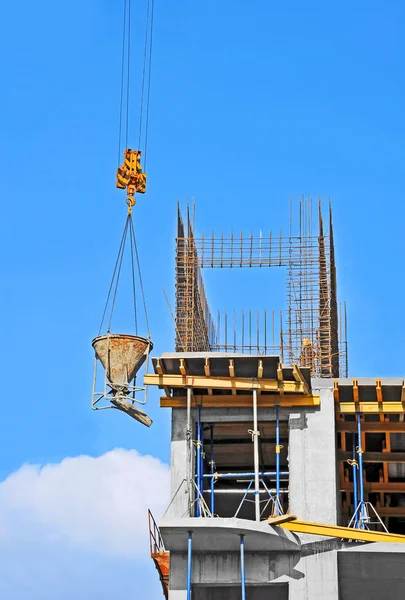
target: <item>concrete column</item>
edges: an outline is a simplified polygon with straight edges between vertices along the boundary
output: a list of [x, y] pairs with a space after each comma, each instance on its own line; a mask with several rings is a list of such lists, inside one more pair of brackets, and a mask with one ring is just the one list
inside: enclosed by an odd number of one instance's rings
[[169, 600], [187, 600], [187, 554], [183, 553], [171, 552], [170, 561], [169, 590]]
[[167, 514], [167, 518], [179, 518], [183, 516], [187, 510], [188, 506], [188, 489], [186, 480], [187, 476], [187, 414], [186, 409], [177, 408], [172, 410], [172, 426], [171, 449], [171, 501], [176, 493], [177, 494]]
[[320, 393], [321, 399], [320, 409], [313, 412], [299, 412], [291, 414], [289, 420], [289, 449], [288, 453], [289, 469], [289, 494], [290, 512], [295, 515], [301, 520], [312, 521], [329, 524], [337, 524], [337, 483], [335, 417], [333, 390], [329, 380], [328, 387], [313, 389], [314, 393]]
[[339, 600], [338, 564], [337, 557], [337, 550], [323, 552], [319, 549], [320, 551], [304, 557], [299, 561], [295, 568], [297, 573], [301, 572], [303, 576], [289, 579], [289, 600]]
[[[290, 512], [302, 520], [328, 524], [337, 524], [337, 482], [335, 414], [333, 390], [330, 381], [313, 388], [313, 392], [320, 394], [321, 405], [319, 410], [308, 412], [304, 409], [298, 413], [291, 414], [289, 420], [289, 494]], [[303, 574], [302, 578], [289, 579], [289, 599], [312, 600], [339, 600], [337, 552], [331, 548], [324, 549], [325, 538], [299, 535], [305, 545], [315, 542], [314, 551], [302, 557], [295, 568]]]

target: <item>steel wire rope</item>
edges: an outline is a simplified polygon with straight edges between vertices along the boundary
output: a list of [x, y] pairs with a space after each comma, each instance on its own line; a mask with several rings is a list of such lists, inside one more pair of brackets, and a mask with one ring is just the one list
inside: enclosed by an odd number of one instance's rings
[[131, 61], [130, 63], [131, 41], [131, 0], [124, 0], [128, 2], [128, 37], [127, 60], [127, 81], [126, 114], [126, 148], [128, 148], [128, 143], [129, 121], [129, 110], [130, 88], [130, 67]]
[[101, 332], [107, 311], [112, 290], [114, 283], [117, 270], [119, 264], [120, 258], [123, 252], [123, 250], [127, 233], [128, 223], [128, 218], [127, 220], [124, 229], [123, 235], [122, 235], [118, 253], [114, 268], [112, 277], [108, 292], [107, 297], [99, 330], [99, 336]]
[[118, 158], [117, 165], [119, 168], [121, 157], [121, 148], [122, 126], [123, 107], [124, 97], [124, 84], [125, 62], [125, 50], [126, 24], [127, 4], [127, 0], [124, 0], [123, 28], [122, 39], [122, 46], [121, 69], [120, 97], [119, 125], [118, 140]]
[[133, 229], [132, 216], [130, 213], [127, 218], [130, 220], [130, 228], [131, 226], [130, 235], [130, 239], [131, 261], [132, 280], [133, 290], [133, 300], [134, 314], [135, 334], [138, 335], [137, 309], [136, 298], [136, 286], [135, 279], [134, 256], [134, 248], [132, 232]]
[[116, 280], [112, 302], [110, 316], [108, 326], [108, 332], [110, 332], [111, 325], [113, 313], [114, 311], [119, 282], [124, 254], [125, 250], [125, 246], [128, 230], [128, 226], [130, 219], [130, 215], [128, 215], [124, 229], [123, 237], [124, 241], [123, 242], [121, 255], [118, 257], [119, 263], [118, 267]]
[[138, 149], [141, 150], [141, 142], [143, 123], [143, 111], [144, 99], [145, 85], [147, 62], [148, 48], [149, 26], [150, 0], [148, 0], [146, 16], [145, 36], [144, 47], [143, 67], [142, 76], [142, 81], [140, 103], [140, 111], [139, 128]]
[[154, 0], [151, 0], [151, 15], [150, 36], [149, 59], [149, 66], [148, 79], [147, 94], [146, 113], [145, 136], [145, 145], [144, 154], [145, 158], [144, 163], [146, 172], [148, 140], [149, 120], [150, 99], [151, 79], [152, 63], [153, 41], [154, 19]]
[[138, 271], [139, 280], [140, 284], [143, 305], [148, 338], [150, 338], [150, 330], [146, 302], [143, 283], [138, 251], [137, 246], [135, 231], [132, 219], [131, 218], [130, 225], [130, 234], [132, 234], [133, 238], [135, 253]]
[[[122, 37], [122, 46], [121, 69], [119, 123], [118, 144], [118, 167], [120, 163], [121, 149], [121, 142], [124, 128], [125, 134], [125, 144], [128, 149], [129, 129], [130, 83], [131, 75], [131, 0], [124, 0], [124, 7]], [[148, 0], [146, 16], [144, 50], [142, 74], [142, 82], [140, 102], [139, 132], [138, 145], [138, 149], [141, 150], [142, 140], [142, 134], [144, 129], [145, 142], [144, 146], [145, 164], [146, 160], [148, 141], [150, 103], [151, 73], [153, 46], [154, 14], [154, 0]], [[125, 73], [125, 62], [127, 67]], [[146, 111], [146, 118], [143, 117]]]

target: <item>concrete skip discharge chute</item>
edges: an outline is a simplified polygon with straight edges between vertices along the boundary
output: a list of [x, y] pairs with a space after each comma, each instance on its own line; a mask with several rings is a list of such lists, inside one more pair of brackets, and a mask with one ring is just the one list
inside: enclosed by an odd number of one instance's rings
[[[133, 223], [131, 211], [129, 212], [124, 229], [101, 323], [99, 334], [92, 342], [95, 353], [94, 374], [92, 396], [92, 409], [97, 410], [114, 408], [126, 413], [146, 426], [150, 426], [153, 420], [140, 408], [138, 404], [146, 404], [147, 394], [147, 386], [137, 386], [136, 381], [137, 374], [144, 364], [148, 371], [149, 354], [153, 347], [150, 337], [147, 313]], [[112, 318], [116, 301], [118, 287], [126, 245], [128, 237], [131, 250], [131, 262], [134, 321], [135, 334], [123, 333], [112, 333], [111, 328]], [[143, 303], [146, 328], [148, 332], [147, 337], [138, 336], [138, 319], [135, 289], [135, 274], [137, 270], [138, 274]], [[101, 392], [96, 390], [100, 382], [97, 372], [98, 362], [102, 366], [104, 374]], [[109, 319], [106, 333], [102, 334], [103, 325], [109, 308]], [[143, 400], [139, 399], [139, 393], [143, 394]]]

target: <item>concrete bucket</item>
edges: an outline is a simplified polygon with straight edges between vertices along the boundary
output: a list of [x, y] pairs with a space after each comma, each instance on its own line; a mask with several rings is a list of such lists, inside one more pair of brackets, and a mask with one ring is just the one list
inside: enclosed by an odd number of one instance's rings
[[97, 337], [92, 342], [96, 355], [106, 371], [106, 375], [111, 384], [118, 386], [126, 386], [132, 381], [145, 360], [149, 351], [153, 348], [152, 342], [145, 338], [137, 336], [124, 334], [109, 334]]

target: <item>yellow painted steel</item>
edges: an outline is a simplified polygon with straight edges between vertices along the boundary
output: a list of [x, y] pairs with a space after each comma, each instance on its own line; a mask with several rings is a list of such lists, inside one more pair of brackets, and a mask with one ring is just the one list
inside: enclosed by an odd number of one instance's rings
[[[195, 407], [199, 405], [209, 408], [224, 407], [252, 407], [252, 394], [240, 395], [228, 394], [224, 395], [220, 394], [209, 394], [207, 395], [192, 395], [191, 402], [191, 406]], [[313, 406], [319, 406], [321, 397], [313, 395], [306, 396], [297, 394], [287, 394], [280, 396], [277, 394], [260, 395], [258, 397], [258, 406], [263, 408], [274, 407], [276, 404], [284, 407]], [[166, 396], [160, 397], [160, 408], [183, 408], [187, 406], [186, 396], [172, 396], [168, 395], [169, 389], [165, 389]]]
[[[291, 521], [277, 525], [292, 532], [338, 538], [341, 539], [371, 542], [405, 543], [405, 535], [374, 531], [357, 529], [333, 525], [329, 525], [297, 520]], [[273, 525], [270, 521], [268, 525]]]
[[134, 197], [136, 192], [142, 193], [146, 193], [146, 175], [143, 171], [140, 163], [141, 151], [137, 150], [126, 149], [124, 152], [124, 160], [122, 166], [117, 169], [116, 176], [116, 188], [123, 189], [127, 188], [128, 198], [127, 196], [128, 213], [130, 214], [136, 202]]
[[352, 402], [343, 403], [341, 402], [336, 405], [338, 413], [346, 414], [365, 413], [363, 414], [372, 413], [405, 413], [405, 403], [399, 402], [360, 402], [356, 403]]

